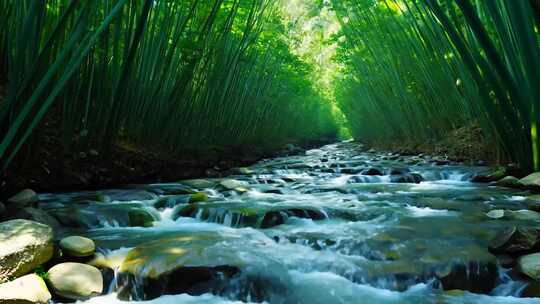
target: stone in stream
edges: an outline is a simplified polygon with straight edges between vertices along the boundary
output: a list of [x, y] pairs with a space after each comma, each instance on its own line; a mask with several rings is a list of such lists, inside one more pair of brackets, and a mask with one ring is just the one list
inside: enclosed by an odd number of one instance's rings
[[522, 256], [518, 259], [518, 268], [520, 272], [537, 281], [540, 281], [540, 253], [533, 253], [535, 254], [530, 254]]
[[33, 190], [29, 189], [26, 189], [11, 197], [7, 200], [8, 206], [10, 208], [23, 209], [21, 208], [27, 207], [39, 201], [38, 195]]
[[19, 219], [17, 220], [12, 220], [0, 223], [0, 282], [5, 282], [11, 278], [23, 275], [31, 271], [40, 265], [50, 260], [53, 255], [53, 231], [51, 227], [36, 222]]
[[206, 179], [189, 179], [191, 180], [186, 180], [180, 181], [180, 183], [193, 188], [202, 189], [211, 188], [215, 187], [218, 183], [217, 181]]
[[222, 187], [228, 190], [235, 190], [235, 189], [248, 186], [249, 184], [246, 182], [241, 181], [232, 179], [224, 179], [218, 184]]
[[476, 293], [482, 293], [486, 294], [492, 291], [496, 286], [499, 275], [496, 258], [494, 256], [491, 261], [473, 261], [466, 263], [461, 263], [448, 265], [446, 269], [439, 270], [437, 274], [444, 290], [454, 290], [456, 289], [465, 290]]
[[62, 252], [72, 257], [86, 257], [94, 255], [95, 251], [95, 244], [91, 239], [79, 236], [71, 236], [63, 238], [60, 242], [59, 245], [62, 250]]
[[484, 183], [495, 182], [500, 180], [504, 178], [507, 174], [506, 169], [503, 167], [499, 167], [493, 171], [485, 172], [487, 173], [482, 173], [478, 174], [473, 177], [472, 182], [480, 183]]
[[519, 185], [526, 189], [530, 190], [534, 192], [540, 192], [540, 172], [535, 172], [519, 180]]
[[538, 229], [534, 228], [529, 228], [513, 226], [507, 229], [506, 229], [493, 240], [489, 247], [490, 251], [497, 254], [503, 253], [514, 254], [518, 254], [521, 252], [526, 252], [533, 249], [537, 247], [540, 240], [540, 233]]
[[495, 209], [497, 210], [492, 210], [487, 213], [486, 212], [486, 216], [492, 219], [499, 219], [504, 217], [505, 213], [505, 211], [501, 209]]
[[497, 186], [511, 188], [516, 188], [520, 187], [519, 179], [515, 178], [517, 177], [510, 176], [506, 176], [495, 183]]
[[382, 176], [383, 174], [382, 170], [377, 168], [369, 168], [361, 172], [362, 175], [377, 176]]
[[158, 199], [154, 204], [154, 208], [158, 209], [167, 208], [172, 208], [178, 205], [182, 205], [190, 203], [191, 195], [187, 194], [183, 194], [185, 195], [177, 195], [165, 196]]
[[129, 223], [131, 227], [152, 227], [153, 225], [154, 218], [150, 213], [145, 210], [141, 209], [140, 209], [129, 210], [128, 215], [129, 219]]
[[396, 183], [415, 183], [417, 184], [423, 181], [423, 178], [421, 174], [417, 173], [404, 173], [406, 174], [396, 175], [391, 175], [391, 182]]
[[101, 273], [97, 268], [85, 264], [68, 262], [56, 265], [49, 270], [46, 280], [54, 294], [66, 299], [75, 300], [85, 300], [95, 296], [100, 295], [103, 291], [103, 278]]
[[59, 229], [61, 225], [57, 219], [49, 214], [45, 211], [38, 208], [28, 207], [23, 209], [19, 212], [17, 214], [18, 217], [30, 220], [47, 225], [54, 229], [54, 230]]
[[134, 296], [136, 300], [146, 300], [156, 298], [164, 294], [174, 294], [187, 293], [191, 295], [198, 295], [210, 292], [217, 292], [224, 289], [229, 280], [241, 270], [237, 267], [242, 263], [236, 252], [229, 250], [218, 250], [217, 245], [224, 240], [222, 236], [212, 233], [197, 233], [188, 235], [162, 239], [142, 244], [130, 250], [119, 270], [120, 272], [118, 279], [119, 289], [119, 298], [124, 299]]
[[0, 284], [0, 303], [5, 304], [47, 304], [51, 299], [51, 295], [45, 283], [42, 278], [35, 274], [28, 274], [12, 281], [6, 283]]

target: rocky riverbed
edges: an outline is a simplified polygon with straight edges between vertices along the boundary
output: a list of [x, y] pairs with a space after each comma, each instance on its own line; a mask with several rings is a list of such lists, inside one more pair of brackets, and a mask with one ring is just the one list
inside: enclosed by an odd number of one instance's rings
[[6, 204], [8, 209], [17, 203], [27, 219], [0, 223], [0, 281], [0, 300], [23, 298], [32, 303], [79, 301], [85, 303], [119, 303], [149, 301], [153, 303], [532, 303], [540, 303], [540, 263], [540, 198], [531, 192], [537, 191], [535, 175], [521, 181], [506, 177], [511, 171], [481, 166], [466, 166], [438, 157], [377, 152], [353, 143], [339, 143], [308, 151], [302, 155], [265, 160], [250, 167], [236, 169], [228, 178], [187, 180], [164, 184], [134, 185], [112, 190], [35, 195], [30, 189]]

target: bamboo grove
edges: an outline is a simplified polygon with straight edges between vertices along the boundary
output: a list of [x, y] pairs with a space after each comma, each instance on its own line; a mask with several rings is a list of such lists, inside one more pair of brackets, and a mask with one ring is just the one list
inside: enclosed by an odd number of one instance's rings
[[337, 80], [336, 97], [347, 116], [353, 136], [369, 141], [423, 140], [440, 138], [448, 130], [478, 122], [487, 137], [497, 145], [502, 152], [528, 170], [539, 169], [540, 139], [537, 135], [537, 127], [540, 120], [540, 51], [539, 44], [540, 0], [489, 0], [333, 0], [332, 4], [337, 14], [345, 40], [341, 43], [337, 58], [343, 65], [342, 78]]
[[105, 0], [101, 1], [57, 0], [0, 0], [0, 72], [6, 76], [7, 95], [0, 104], [0, 156], [4, 168], [10, 163], [43, 121], [54, 118], [61, 121], [63, 142], [66, 153], [89, 146], [109, 150], [120, 137], [141, 145], [155, 145], [171, 151], [186, 149], [204, 149], [214, 146], [248, 147], [253, 146], [274, 148], [292, 140], [302, 141], [333, 135], [336, 131], [327, 103], [307, 79], [312, 67], [291, 53], [287, 40], [288, 28], [282, 19], [279, 2], [270, 0]]

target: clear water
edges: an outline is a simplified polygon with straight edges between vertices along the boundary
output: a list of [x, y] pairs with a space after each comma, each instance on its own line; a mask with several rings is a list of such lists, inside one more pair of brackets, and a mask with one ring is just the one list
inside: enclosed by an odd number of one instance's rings
[[[529, 193], [468, 182], [473, 175], [489, 168], [452, 165], [438, 166], [427, 157], [410, 157], [362, 152], [359, 146], [351, 143], [341, 143], [309, 151], [304, 155], [267, 160], [252, 166], [247, 174], [230, 177], [245, 182], [244, 191], [227, 191], [218, 187], [202, 189], [210, 197], [209, 201], [198, 205], [187, 216], [175, 217], [179, 207], [154, 208], [154, 204], [164, 196], [161, 190], [178, 184], [164, 184], [133, 186], [125, 189], [92, 193], [42, 194], [42, 206], [70, 226], [62, 229], [58, 237], [75, 234], [87, 236], [95, 240], [106, 264], [118, 274], [129, 251], [137, 246], [152, 242], [160, 247], [147, 247], [140, 274], [187, 266], [212, 266], [229, 265], [239, 268], [239, 273], [225, 281], [226, 287], [203, 290], [195, 294], [178, 294], [144, 297], [135, 289], [118, 299], [119, 284], [116, 278], [110, 282], [106, 295], [91, 299], [87, 303], [245, 303], [262, 301], [269, 303], [540, 303], [540, 299], [520, 298], [520, 294], [526, 283], [508, 275], [508, 271], [497, 265], [496, 287], [487, 294], [467, 292], [446, 292], [442, 290], [438, 273], [455, 265], [465, 265], [468, 277], [485, 270], [481, 267], [498, 262], [487, 251], [488, 244], [501, 231], [516, 222], [509, 220], [491, 220], [484, 213], [494, 209], [524, 209], [533, 202], [528, 197]], [[144, 210], [156, 219], [151, 227], [129, 227], [128, 213], [132, 210]], [[390, 173], [419, 173], [425, 179], [420, 183], [398, 183]], [[362, 175], [362, 169], [377, 167], [383, 172], [382, 176]], [[264, 217], [273, 213], [282, 220], [269, 225]], [[536, 224], [522, 221], [521, 225]]]

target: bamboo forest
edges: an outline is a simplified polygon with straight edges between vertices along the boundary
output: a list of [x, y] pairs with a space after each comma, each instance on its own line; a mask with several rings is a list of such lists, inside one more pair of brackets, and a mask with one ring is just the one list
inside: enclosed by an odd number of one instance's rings
[[212, 304], [515, 304], [540, 303], [540, 41], [540, 0], [0, 0], [0, 304], [30, 303], [129, 304], [207, 303]]

